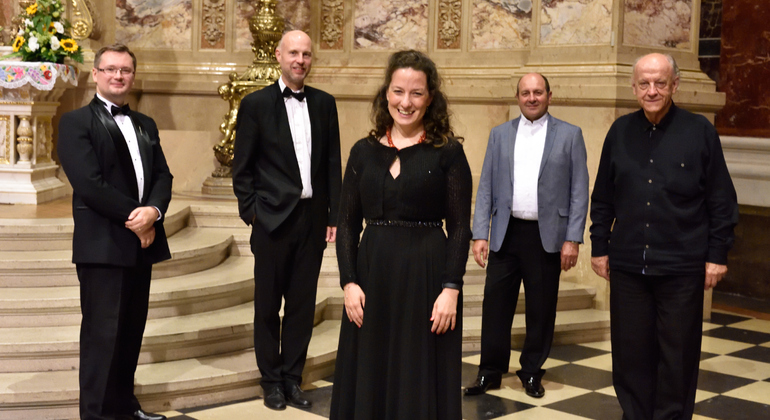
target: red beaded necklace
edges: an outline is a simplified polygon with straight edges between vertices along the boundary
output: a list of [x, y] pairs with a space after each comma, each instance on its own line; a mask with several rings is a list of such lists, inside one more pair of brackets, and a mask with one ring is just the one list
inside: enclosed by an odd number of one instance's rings
[[[392, 140], [390, 128], [386, 131], [386, 135], [389, 147], [396, 148]], [[427, 136], [427, 132], [423, 131], [418, 140], [418, 144], [423, 143], [425, 140]]]

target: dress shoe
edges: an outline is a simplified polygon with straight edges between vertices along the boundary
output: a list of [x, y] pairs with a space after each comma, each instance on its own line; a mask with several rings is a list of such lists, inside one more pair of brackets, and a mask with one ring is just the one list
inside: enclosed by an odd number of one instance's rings
[[312, 407], [312, 402], [306, 399], [299, 385], [295, 384], [292, 384], [287, 386], [286, 392], [288, 396], [287, 403], [293, 407], [303, 409], [308, 409]]
[[132, 414], [132, 418], [136, 420], [166, 420], [167, 418], [166, 416], [159, 414], [152, 413], [146, 412], [141, 409], [138, 409]]
[[273, 388], [265, 391], [264, 401], [264, 405], [269, 408], [273, 410], [285, 410], [286, 406], [286, 397], [285, 399], [283, 388], [279, 386]]
[[526, 394], [532, 397], [537, 398], [543, 398], [545, 391], [542, 385], [540, 380], [533, 377], [530, 377], [527, 381], [522, 380], [522, 384], [525, 390]]
[[490, 389], [496, 389], [500, 388], [501, 384], [501, 377], [494, 377], [490, 375], [479, 375], [476, 380], [473, 386], [469, 387], [465, 389], [465, 395], [469, 396], [478, 395], [486, 393]]

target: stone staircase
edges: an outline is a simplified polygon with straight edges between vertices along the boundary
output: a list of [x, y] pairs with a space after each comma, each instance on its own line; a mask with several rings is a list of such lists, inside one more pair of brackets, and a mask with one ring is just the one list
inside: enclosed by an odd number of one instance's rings
[[[259, 375], [253, 353], [253, 263], [248, 244], [250, 231], [238, 218], [236, 205], [231, 201], [188, 200], [175, 197], [167, 214], [165, 224], [173, 259], [154, 266], [148, 319], [136, 379], [136, 392], [145, 409], [156, 411], [218, 403], [252, 397], [261, 393], [258, 383]], [[72, 226], [71, 218], [57, 219], [0, 219], [0, 420], [74, 419], [78, 417], [78, 337], [80, 317], [78, 284], [74, 267], [70, 262]], [[304, 375], [307, 383], [333, 373], [341, 312], [343, 307], [334, 246], [325, 252], [318, 288], [314, 331]], [[594, 290], [562, 281], [560, 292], [555, 342], [563, 344], [607, 339], [609, 332], [609, 317], [606, 312], [593, 310]], [[464, 317], [463, 346], [465, 351], [478, 350], [480, 343], [480, 325], [484, 272], [469, 258], [464, 295]], [[524, 316], [516, 316], [512, 333], [512, 346], [520, 346], [524, 336]], [[516, 312], [524, 311], [523, 292]]]

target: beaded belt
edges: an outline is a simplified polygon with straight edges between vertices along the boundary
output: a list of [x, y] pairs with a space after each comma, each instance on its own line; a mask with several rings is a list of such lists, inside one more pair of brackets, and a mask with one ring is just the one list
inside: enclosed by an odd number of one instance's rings
[[382, 226], [405, 227], [425, 227], [430, 228], [443, 227], [443, 222], [439, 220], [440, 221], [412, 221], [394, 220], [372, 219], [365, 219], [367, 225], [372, 226]]

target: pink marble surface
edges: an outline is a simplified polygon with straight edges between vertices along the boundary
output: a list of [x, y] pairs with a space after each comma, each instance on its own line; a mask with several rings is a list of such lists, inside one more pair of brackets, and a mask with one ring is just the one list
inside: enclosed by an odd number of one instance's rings
[[473, 0], [471, 16], [471, 50], [510, 49], [527, 48], [530, 42], [532, 27], [532, 0]]
[[373, 50], [390, 49], [394, 50], [411, 48], [422, 50], [427, 49], [428, 23], [428, 0], [356, 0], [354, 12], [354, 48], [359, 49], [369, 49]]
[[192, 46], [192, 0], [116, 0], [116, 41], [124, 43], [133, 48], [150, 49], [177, 49], [190, 50]]
[[624, 0], [624, 28], [623, 43], [627, 45], [674, 48], [687, 50], [693, 47], [691, 33], [693, 0]]
[[[277, 5], [276, 12], [279, 16], [284, 17], [285, 30], [291, 30], [298, 29], [309, 33], [310, 27], [310, 0], [280, 0]], [[249, 27], [249, 20], [254, 14], [253, 0], [237, 0], [235, 17], [236, 21], [236, 31], [235, 50], [250, 50], [253, 39]]]
[[586, 45], [609, 44], [611, 40], [612, 24], [612, 0], [543, 0], [540, 18], [540, 44], [547, 45]]

